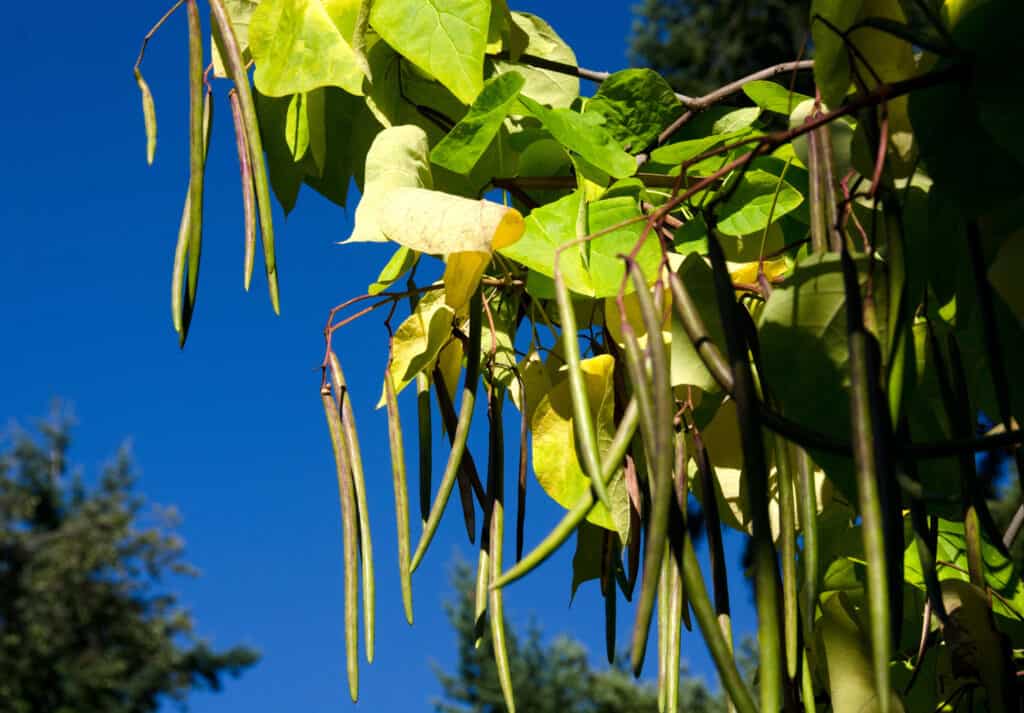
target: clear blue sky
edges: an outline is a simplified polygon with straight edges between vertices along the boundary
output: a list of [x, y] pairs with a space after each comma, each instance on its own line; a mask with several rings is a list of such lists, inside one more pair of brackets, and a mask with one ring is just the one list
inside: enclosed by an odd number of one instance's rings
[[[408, 628], [401, 614], [392, 516], [393, 500], [383, 412], [373, 412], [386, 345], [381, 321], [369, 318], [343, 332], [342, 355], [353, 390], [370, 481], [369, 495], [378, 573], [377, 663], [361, 669], [361, 703], [351, 705], [344, 680], [341, 543], [336, 487], [318, 393], [323, 324], [328, 307], [362, 291], [388, 254], [381, 246], [337, 247], [350, 229], [351, 215], [305, 190], [291, 219], [277, 219], [283, 316], [273, 317], [263, 280], [255, 280], [252, 294], [243, 293], [240, 195], [229, 113], [220, 88], [208, 176], [202, 282], [198, 310], [187, 350], [179, 352], [168, 312], [171, 259], [187, 176], [184, 16], [177, 16], [150, 45], [144, 69], [156, 99], [160, 130], [156, 164], [146, 168], [140, 103], [130, 71], [142, 36], [168, 3], [13, 3], [7, 8], [0, 59], [8, 69], [0, 131], [6, 141], [0, 177], [3, 252], [0, 285], [0, 419], [44, 416], [54, 396], [70, 401], [80, 422], [73, 458], [93, 473], [128, 438], [141, 471], [139, 489], [154, 502], [179, 507], [189, 558], [205, 572], [200, 580], [168, 583], [196, 615], [200, 631], [219, 647], [243, 642], [263, 650], [263, 662], [217, 695], [196, 694], [190, 701], [195, 713], [304, 711], [429, 711], [440, 692], [431, 665], [450, 668], [455, 660], [454, 636], [440, 605], [451, 593], [446, 574], [457, 557], [474, 560], [457, 513], [446, 518], [414, 585], [416, 627]], [[506, 590], [510, 620], [520, 628], [534, 616], [548, 635], [570, 633], [603, 658], [602, 612], [596, 586], [586, 584], [569, 609], [570, 545], [532, 577]], [[575, 49], [582, 65], [602, 70], [625, 67], [630, 3], [605, 1], [546, 3], [534, 1], [509, 4], [545, 16]], [[530, 489], [528, 547], [560, 514], [534, 483]], [[702, 643], [694, 633], [683, 637], [683, 655], [693, 670], [714, 677]], [[734, 569], [733, 583], [739, 633], [752, 630], [747, 589]], [[620, 642], [626, 642], [631, 610], [620, 607]]]

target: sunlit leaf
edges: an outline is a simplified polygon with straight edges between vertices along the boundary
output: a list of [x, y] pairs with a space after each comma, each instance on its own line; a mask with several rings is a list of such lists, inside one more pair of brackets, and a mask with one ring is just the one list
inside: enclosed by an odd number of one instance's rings
[[[415, 377], [433, 364], [450, 337], [455, 312], [446, 304], [444, 290], [432, 290], [425, 293], [417, 304], [415, 311], [395, 330], [390, 361], [390, 372], [395, 383], [395, 393], [400, 393]], [[386, 403], [382, 393], [377, 409]]]
[[375, 282], [368, 287], [368, 294], [375, 295], [385, 290], [409, 271], [416, 261], [417, 257], [416, 252], [404, 246], [400, 246], [381, 270]]
[[762, 109], [788, 116], [798, 104], [811, 98], [798, 92], [792, 91], [788, 88], [775, 82], [760, 80], [756, 80], [743, 85], [743, 92]]
[[556, 140], [568, 149], [575, 152], [614, 178], [622, 178], [632, 175], [637, 169], [636, 160], [623, 150], [607, 130], [602, 127], [604, 118], [596, 114], [580, 114], [569, 109], [550, 109], [524, 95], [519, 98], [530, 113], [537, 117]]
[[445, 85], [464, 103], [470, 104], [481, 91], [483, 84], [483, 60], [486, 47], [491, 8], [491, 0], [458, 0], [442, 4], [417, 0], [374, 0], [370, 17], [370, 24], [390, 46]]
[[364, 74], [350, 43], [360, 0], [263, 0], [253, 13], [249, 27], [249, 41], [256, 64], [254, 83], [261, 93], [275, 97], [310, 91], [322, 86], [338, 86], [353, 94], [361, 94]]
[[[522, 93], [538, 102], [554, 107], [568, 107], [580, 94], [579, 79], [575, 76], [502, 59], [493, 59], [488, 61], [496, 74], [514, 71], [521, 73], [526, 81]], [[511, 12], [512, 23], [526, 40], [519, 52], [575, 66], [577, 62], [574, 52], [543, 19], [535, 15], [519, 12]], [[510, 51], [513, 59], [519, 54]]]
[[727, 235], [744, 235], [761, 231], [772, 222], [795, 209], [803, 202], [803, 196], [787, 182], [763, 170], [755, 169], [744, 174], [738, 187], [729, 192], [729, 197], [718, 211], [718, 230]]
[[[559, 373], [549, 393], [542, 398], [533, 413], [531, 421], [533, 464], [537, 478], [546, 492], [563, 507], [572, 507], [591, 486], [590, 478], [584, 474], [577, 455], [568, 380], [564, 371]], [[581, 361], [592, 414], [597, 428], [599, 448], [606, 448], [614, 434], [614, 391], [612, 378], [615, 362], [611, 355], [602, 355]], [[615, 510], [610, 513], [601, 503], [597, 503], [587, 518], [589, 522], [624, 535], [628, 532], [629, 504], [621, 469], [612, 479], [607, 489]]]
[[515, 71], [495, 77], [488, 81], [466, 114], [459, 122], [431, 151], [431, 162], [459, 173], [466, 173], [476, 164], [498, 132], [524, 84], [523, 76]]
[[354, 229], [349, 242], [381, 242], [388, 239], [379, 229], [378, 212], [386, 212], [389, 207], [385, 199], [390, 190], [403, 187], [430, 188], [433, 184], [428, 156], [427, 138], [423, 130], [415, 126], [407, 125], [386, 129], [378, 134], [367, 152], [363, 194], [356, 210]]
[[660, 75], [649, 69], [627, 69], [615, 73], [602, 82], [596, 94], [586, 105], [585, 113], [596, 113], [605, 117], [605, 127], [618, 142], [634, 151], [641, 151], [682, 113], [683, 108], [672, 89]]

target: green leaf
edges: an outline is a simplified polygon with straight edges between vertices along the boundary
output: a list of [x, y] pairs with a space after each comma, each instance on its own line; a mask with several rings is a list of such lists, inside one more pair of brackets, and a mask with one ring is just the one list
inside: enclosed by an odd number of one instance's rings
[[[788, 417], [838, 439], [847, 440], [849, 436], [849, 355], [846, 329], [845, 296], [842, 273], [837, 254], [811, 255], [799, 263], [790, 279], [771, 293], [760, 319], [760, 338], [766, 387], [772, 391]], [[815, 459], [849, 498], [856, 496], [849, 459], [829, 458], [826, 454], [814, 453]]]
[[[521, 94], [543, 104], [558, 108], [568, 108], [579, 95], [580, 86], [578, 77], [531, 66], [508, 60], [489, 59], [489, 63], [496, 74], [514, 71], [521, 73], [526, 81]], [[575, 53], [544, 20], [532, 14], [514, 12], [510, 15], [515, 26], [526, 39], [526, 43], [520, 52], [573, 66], [577, 63]], [[518, 56], [510, 51], [512, 57]]]
[[427, 135], [419, 127], [406, 125], [389, 128], [378, 133], [367, 153], [363, 194], [356, 210], [354, 230], [347, 242], [382, 242], [388, 239], [378, 227], [377, 216], [379, 208], [387, 208], [386, 197], [391, 190], [398, 188], [431, 188], [433, 184], [428, 157]]
[[731, 111], [716, 120], [713, 125], [712, 130], [714, 134], [731, 134], [748, 128], [757, 120], [761, 112], [761, 107], [748, 107]]
[[700, 138], [681, 141], [657, 148], [651, 154], [651, 160], [656, 163], [669, 165], [678, 164], [696, 157], [708, 151], [732, 137], [733, 136], [719, 134]]
[[488, 81], [468, 112], [431, 151], [431, 162], [458, 173], [468, 173], [482, 156], [497, 134], [524, 84], [524, 78], [517, 71], [493, 77]]
[[[591, 486], [590, 478], [584, 474], [577, 455], [571, 401], [567, 376], [563, 369], [553, 379], [551, 389], [535, 408], [531, 420], [533, 463], [537, 478], [545, 492], [563, 507], [571, 508]], [[613, 383], [614, 359], [606, 354], [581, 361], [592, 414], [597, 428], [599, 449], [607, 448], [614, 435], [614, 387]], [[585, 519], [595, 525], [618, 532], [626, 539], [629, 525], [629, 503], [621, 468], [608, 484], [607, 490], [614, 509], [611, 513], [599, 501]]]
[[1020, 269], [1024, 262], [1024, 230], [1018, 230], [1004, 241], [988, 271], [989, 280], [996, 292], [1000, 295], [1016, 317], [1020, 323], [1024, 323], [1024, 282], [1020, 278]]
[[[643, 221], [638, 221], [566, 249], [560, 253], [559, 266], [562, 276], [571, 292], [591, 297], [606, 297], [616, 295], [622, 283], [624, 264], [619, 255], [630, 252], [642, 233]], [[568, 196], [534, 210], [525, 220], [526, 228], [521, 241], [500, 250], [501, 254], [547, 277], [553, 277], [556, 249], [575, 238], [582, 193], [577, 191]], [[588, 205], [588, 228], [591, 234], [611, 227], [641, 215], [634, 198], [621, 196], [605, 200], [596, 201]], [[660, 259], [660, 248], [652, 235], [637, 255], [637, 259], [645, 273], [652, 275]]]
[[374, 0], [370, 17], [370, 24], [392, 48], [437, 79], [465, 104], [473, 102], [483, 87], [483, 63], [491, 11], [491, 0], [453, 0], [441, 3], [436, 0]]
[[621, 146], [602, 125], [603, 117], [595, 114], [580, 114], [569, 109], [550, 109], [525, 96], [521, 96], [520, 100], [531, 114], [538, 118], [555, 139], [568, 149], [575, 152], [594, 165], [615, 178], [623, 178], [633, 175], [637, 169], [636, 160], [623, 150]]
[[[1009, 619], [1017, 619], [1017, 612], [1024, 612], [1024, 582], [1014, 564], [1001, 553], [998, 548], [983, 539], [982, 546], [982, 557], [986, 584], [1001, 596], [992, 598], [993, 612]], [[969, 581], [966, 543], [963, 523], [939, 519], [936, 561], [953, 564], [960, 569], [939, 564], [938, 569], [939, 579]], [[907, 582], [923, 591], [925, 587], [916, 543], [911, 542], [904, 554], [904, 575]]]
[[596, 94], [586, 105], [585, 112], [601, 114], [605, 119], [605, 127], [618, 142], [634, 151], [638, 151], [648, 146], [664, 128], [681, 115], [683, 108], [672, 89], [660, 75], [649, 69], [627, 69], [613, 74], [601, 84]]
[[287, 215], [295, 206], [304, 173], [303, 167], [295, 161], [287, 140], [287, 115], [292, 101], [292, 97], [267, 97], [257, 90], [254, 94], [254, 100], [262, 142], [266, 155], [270, 183], [276, 197]]
[[[251, 58], [251, 52], [249, 46], [249, 32], [250, 18], [261, 0], [224, 0], [224, 4], [231, 22], [237, 40], [243, 63], [248, 63]], [[214, 76], [218, 78], [224, 78], [228, 76], [221, 53], [220, 49], [216, 41], [211, 41], [211, 53]]]
[[570, 604], [580, 585], [587, 581], [601, 579], [602, 568], [606, 530], [584, 520], [577, 529], [576, 549], [573, 558], [572, 565], [573, 569], [571, 589]]
[[748, 171], [744, 174], [738, 187], [730, 192], [729, 197], [718, 211], [718, 230], [727, 235], [746, 235], [761, 231], [771, 223], [795, 209], [803, 202], [803, 196], [787, 182], [766, 171], [756, 169]]
[[309, 93], [310, 141], [310, 154], [315, 165], [315, 172], [306, 171], [305, 183], [338, 206], [345, 206], [353, 168], [353, 158], [366, 155], [371, 139], [366, 133], [354, 130], [358, 125], [370, 123], [372, 119], [362, 100], [334, 87], [325, 87]]
[[[433, 364], [450, 337], [455, 313], [446, 303], [444, 290], [432, 290], [423, 294], [414, 312], [394, 332], [390, 362], [390, 372], [394, 381], [396, 395], [402, 391], [415, 377]], [[386, 404], [383, 391], [377, 409]]]
[[[712, 271], [706, 260], [696, 253], [689, 253], [677, 272], [699, 309], [713, 342], [722, 349], [725, 343], [715, 293]], [[673, 386], [686, 385], [694, 386], [705, 392], [718, 392], [720, 388], [697, 354], [677, 314], [673, 309], [671, 359], [671, 380]]]
[[[631, 252], [643, 233], [644, 222], [639, 220], [591, 239], [585, 244], [588, 248], [588, 271], [591, 288], [591, 296], [599, 298], [616, 296], [622, 287], [625, 274], [625, 264], [620, 256]], [[641, 213], [635, 198], [624, 196], [588, 203], [588, 228], [591, 233], [607, 230], [622, 222], [641, 217]], [[661, 252], [657, 237], [652, 231], [635, 258], [643, 273], [649, 276], [654, 276], [661, 258]], [[631, 284], [627, 281], [626, 292], [633, 292]]]
[[795, 107], [802, 102], [811, 99], [805, 95], [797, 92], [791, 92], [789, 88], [774, 82], [761, 80], [756, 80], [743, 85], [743, 92], [756, 104], [764, 110], [789, 116]]
[[[501, 254], [548, 277], [553, 276], [553, 272], [556, 248], [575, 238], [576, 222], [582, 197], [578, 190], [561, 199], [535, 209], [525, 220], [526, 229], [521, 240], [510, 246], [498, 250]], [[570, 248], [560, 253], [559, 264], [560, 272], [570, 291], [589, 296], [591, 290], [590, 280], [583, 258], [583, 250]]]
[[256, 67], [254, 82], [259, 91], [268, 96], [283, 96], [312, 90], [322, 86], [337, 86], [352, 94], [361, 95], [364, 75], [357, 58], [348, 41], [352, 37], [359, 1], [354, 0], [263, 0], [252, 15], [249, 31], [249, 40]]
[[[828, 598], [822, 606], [823, 612], [816, 627], [827, 668], [827, 678], [833, 713], [862, 713], [879, 710], [878, 693], [874, 687], [873, 672], [867, 632], [859, 625], [848, 596], [841, 593]], [[898, 696], [892, 691], [885, 693], [892, 698], [889, 709], [893, 713], [902, 713], [904, 707]]]
[[845, 96], [850, 85], [850, 68], [848, 56], [849, 51], [843, 37], [838, 34], [847, 30], [855, 21], [861, 12], [863, 0], [813, 0], [811, 10], [811, 34], [815, 52], [814, 76], [825, 103], [834, 106], [839, 106]]
[[416, 252], [404, 246], [400, 246], [381, 270], [375, 282], [369, 286], [367, 292], [371, 295], [376, 295], [387, 289], [411, 269], [418, 257]]

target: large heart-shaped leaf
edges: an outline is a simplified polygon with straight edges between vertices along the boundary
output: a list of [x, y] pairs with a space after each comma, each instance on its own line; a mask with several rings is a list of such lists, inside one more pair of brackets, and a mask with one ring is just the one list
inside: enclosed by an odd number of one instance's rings
[[683, 108], [672, 89], [660, 75], [649, 69], [627, 69], [613, 74], [601, 84], [596, 94], [586, 105], [586, 113], [597, 113], [605, 118], [605, 126], [617, 141], [635, 151], [641, 150], [654, 140], [660, 132], [682, 113]]
[[435, 0], [375, 0], [371, 8], [370, 24], [391, 47], [442, 83], [465, 104], [471, 103], [481, 91], [483, 84], [483, 65], [491, 8], [491, 0], [462, 0], [440, 3]]
[[353, 94], [361, 94], [364, 74], [359, 61], [349, 42], [353, 33], [359, 0], [263, 0], [253, 13], [249, 27], [249, 41], [256, 66], [254, 81], [260, 92], [269, 96], [282, 96], [309, 91], [324, 86], [338, 86]]
[[[562, 108], [569, 107], [580, 94], [579, 80], [576, 76], [519, 63], [508, 59], [493, 59], [488, 62], [496, 74], [514, 71], [521, 73], [526, 81], [521, 93], [543, 104]], [[573, 51], [543, 19], [529, 13], [511, 12], [511, 18], [516, 30], [525, 37], [525, 44], [519, 52], [540, 57], [571, 66], [576, 66], [576, 57]]]

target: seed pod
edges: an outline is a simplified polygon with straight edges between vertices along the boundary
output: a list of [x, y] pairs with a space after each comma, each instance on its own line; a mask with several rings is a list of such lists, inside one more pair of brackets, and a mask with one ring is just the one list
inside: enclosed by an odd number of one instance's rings
[[430, 397], [430, 381], [426, 374], [420, 373], [416, 377], [417, 391], [419, 464], [419, 501], [422, 524], [428, 520], [431, 504], [432, 452], [433, 435], [432, 430], [432, 415]]
[[556, 297], [561, 323], [565, 358], [568, 369], [568, 380], [573, 409], [573, 421], [576, 447], [584, 470], [590, 478], [592, 486], [600, 502], [612, 513], [613, 509], [601, 475], [600, 453], [598, 449], [596, 432], [583, 373], [580, 364], [580, 359], [577, 326], [569, 292], [556, 266], [554, 280]]
[[190, 131], [190, 177], [189, 186], [190, 212], [189, 225], [188, 272], [186, 287], [186, 300], [195, 305], [202, 241], [202, 215], [204, 186], [205, 156], [203, 120], [203, 60], [202, 35], [197, 0], [189, 0], [186, 4], [189, 34], [189, 85], [190, 107], [189, 121]]
[[333, 384], [338, 402], [345, 445], [347, 449], [356, 502], [360, 531], [360, 545], [362, 572], [364, 623], [367, 661], [372, 663], [374, 656], [375, 608], [375, 580], [371, 533], [364, 471], [355, 420], [350, 397], [340, 361], [333, 351], [329, 356], [329, 362]]
[[403, 605], [407, 621], [411, 625], [413, 621], [413, 616], [410, 562], [410, 542], [407, 485], [404, 445], [399, 411], [393, 381], [390, 370], [385, 370], [385, 392], [387, 404], [388, 427], [392, 466], [397, 534], [399, 571]]
[[157, 140], [157, 122], [154, 102], [152, 93], [139, 68], [135, 66], [134, 75], [141, 94], [145, 129], [147, 141], [146, 150], [147, 164], [152, 165], [154, 160]]
[[715, 615], [727, 646], [731, 653], [733, 646], [733, 640], [731, 626], [731, 610], [727, 569], [725, 561], [724, 544], [720, 516], [715, 490], [714, 476], [708, 452], [698, 431], [694, 428], [692, 437], [694, 442], [695, 458], [702, 491], [704, 495], [704, 518], [709, 550], [709, 557], [711, 568]]
[[[502, 570], [504, 534], [504, 444], [502, 414], [503, 394], [491, 391], [488, 406], [490, 437], [488, 468], [489, 493], [491, 502], [489, 544], [490, 548], [491, 582], [496, 581]], [[503, 591], [493, 586], [490, 592], [490, 622], [495, 662], [506, 708], [509, 713], [515, 713], [515, 706], [503, 615]]]
[[321, 395], [330, 435], [336, 466], [343, 527], [345, 600], [345, 626], [346, 658], [350, 695], [354, 702], [358, 700], [358, 588], [357, 553], [358, 524], [347, 448], [342, 431], [341, 419], [337, 404], [332, 395], [330, 386], [324, 386]]
[[635, 262], [629, 265], [640, 309], [647, 329], [653, 380], [653, 423], [648, 425], [651, 432], [647, 438], [651, 443], [651, 477], [649, 481], [652, 503], [640, 595], [638, 603], [631, 650], [633, 673], [638, 676], [642, 669], [655, 597], [657, 592], [668, 533], [668, 521], [673, 494], [672, 477], [673, 454], [672, 393], [667, 358], [661, 338], [660, 321], [644, 277]]
[[272, 207], [261, 136], [248, 75], [231, 19], [224, 0], [210, 0], [211, 20], [211, 31], [223, 58], [228, 76], [232, 79], [238, 92], [240, 110], [244, 121], [249, 148], [264, 255], [269, 294], [274, 312], [280, 314], [280, 307], [272, 217]]
[[415, 571], [426, 552], [439, 524], [456, 479], [465, 451], [474, 408], [479, 371], [481, 337], [482, 333], [482, 298], [478, 288], [470, 303], [470, 327], [466, 374], [456, 429], [448, 461], [433, 505], [411, 563], [411, 570]]
[[236, 138], [236, 146], [239, 158], [240, 178], [243, 202], [244, 228], [244, 249], [243, 282], [244, 290], [249, 291], [254, 263], [256, 232], [256, 213], [254, 189], [254, 183], [248, 138], [239, 100], [237, 89], [231, 89], [228, 94]]

